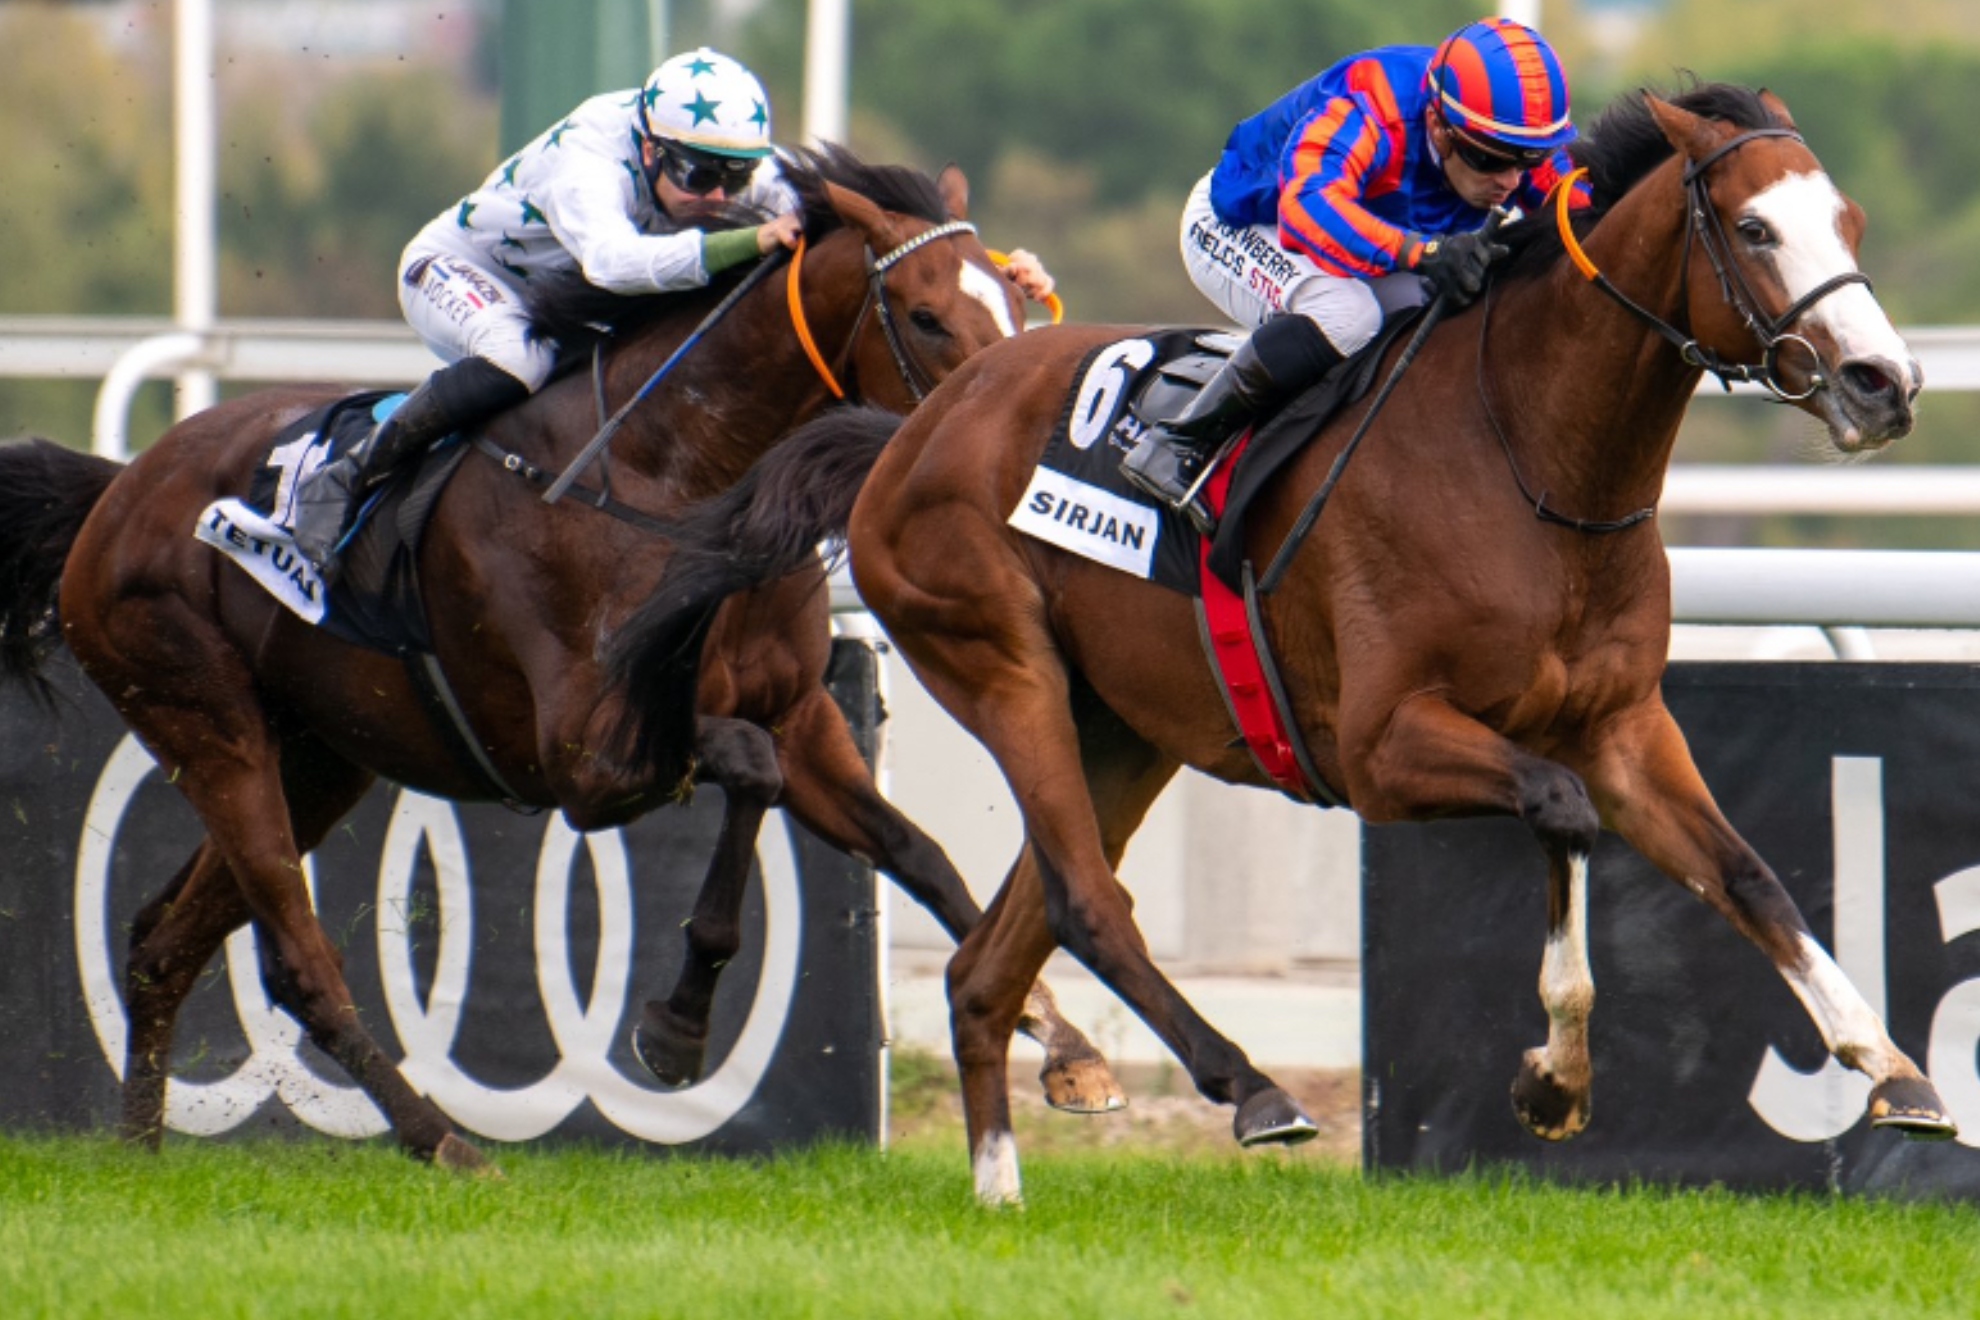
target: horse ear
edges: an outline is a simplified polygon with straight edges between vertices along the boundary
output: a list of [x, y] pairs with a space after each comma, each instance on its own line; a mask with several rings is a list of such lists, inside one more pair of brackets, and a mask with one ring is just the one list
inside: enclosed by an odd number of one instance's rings
[[937, 175], [937, 184], [946, 210], [951, 219], [966, 220], [968, 215], [969, 197], [969, 183], [964, 171], [954, 162], [948, 162]]
[[1703, 158], [1718, 146], [1722, 135], [1715, 131], [1714, 123], [1646, 92], [1645, 99], [1649, 109], [1668, 141], [1681, 153], [1694, 160]]
[[1786, 104], [1776, 95], [1763, 87], [1758, 94], [1762, 103], [1781, 127], [1796, 128], [1795, 122]]
[[880, 252], [888, 251], [899, 245], [896, 227], [884, 210], [864, 195], [825, 180], [824, 190], [831, 207], [847, 225], [862, 232], [873, 249]]

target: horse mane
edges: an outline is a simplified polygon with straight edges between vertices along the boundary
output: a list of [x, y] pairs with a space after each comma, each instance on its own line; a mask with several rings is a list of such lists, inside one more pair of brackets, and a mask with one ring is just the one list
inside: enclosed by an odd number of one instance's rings
[[[1645, 86], [1614, 100], [1567, 150], [1575, 165], [1587, 168], [1593, 204], [1573, 214], [1572, 224], [1577, 234], [1584, 232], [1645, 177], [1675, 153], [1651, 113], [1646, 98], [1653, 94], [1695, 115], [1746, 129], [1782, 126], [1754, 89], [1727, 83], [1701, 83], [1687, 72], [1676, 92]], [[1566, 255], [1551, 205], [1506, 228], [1502, 239], [1515, 253], [1502, 269], [1500, 279], [1535, 275]]]
[[[904, 166], [867, 164], [842, 145], [828, 143], [816, 148], [780, 148], [778, 160], [784, 180], [798, 196], [807, 240], [814, 243], [844, 224], [827, 197], [827, 182], [865, 196], [882, 209], [937, 223], [949, 218], [937, 182], [923, 171]], [[684, 306], [710, 304], [745, 276], [749, 265], [732, 272], [725, 272], [704, 289], [626, 295], [612, 292], [591, 284], [578, 272], [544, 278], [532, 290], [532, 334], [555, 341], [566, 354], [581, 352], [604, 334], [623, 334]], [[662, 215], [662, 234], [688, 227], [749, 227], [771, 218], [760, 208], [730, 204], [677, 223]]]

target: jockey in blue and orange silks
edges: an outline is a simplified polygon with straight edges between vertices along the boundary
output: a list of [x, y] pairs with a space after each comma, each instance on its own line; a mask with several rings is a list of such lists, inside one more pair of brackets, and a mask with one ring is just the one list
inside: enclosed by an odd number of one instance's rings
[[[1210, 452], [1263, 411], [1297, 393], [1375, 337], [1389, 313], [1421, 304], [1432, 290], [1460, 307], [1480, 293], [1490, 262], [1505, 251], [1479, 232], [1494, 206], [1534, 207], [1571, 168], [1564, 148], [1574, 137], [1567, 81], [1554, 50], [1535, 32], [1509, 20], [1492, 18], [1468, 24], [1436, 47], [1384, 47], [1339, 62], [1232, 129], [1217, 166], [1194, 187], [1182, 217], [1182, 251], [1193, 283], [1239, 325], [1255, 331], [1182, 415], [1149, 428], [1122, 466], [1132, 482], [1209, 526], [1207, 513], [1188, 496]], [[1587, 204], [1586, 184], [1577, 184], [1576, 206]]]

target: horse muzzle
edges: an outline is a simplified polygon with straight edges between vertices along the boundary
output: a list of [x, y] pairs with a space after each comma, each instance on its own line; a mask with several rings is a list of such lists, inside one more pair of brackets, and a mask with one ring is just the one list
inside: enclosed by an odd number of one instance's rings
[[1915, 423], [1915, 401], [1922, 386], [1922, 372], [1914, 358], [1901, 363], [1886, 357], [1865, 356], [1845, 360], [1829, 373], [1824, 388], [1815, 394], [1837, 448], [1847, 453], [1875, 451], [1908, 434]]

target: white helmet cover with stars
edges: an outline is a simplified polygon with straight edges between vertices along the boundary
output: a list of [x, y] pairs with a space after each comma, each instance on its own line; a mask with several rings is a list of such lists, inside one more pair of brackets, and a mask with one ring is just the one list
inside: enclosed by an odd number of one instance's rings
[[739, 157], [763, 157], [772, 151], [768, 98], [759, 80], [735, 59], [705, 47], [673, 57], [656, 68], [642, 87], [641, 112], [649, 134], [704, 151]]

